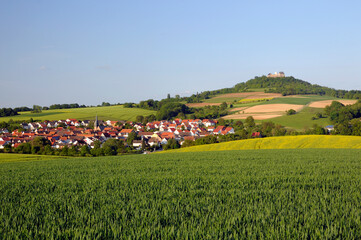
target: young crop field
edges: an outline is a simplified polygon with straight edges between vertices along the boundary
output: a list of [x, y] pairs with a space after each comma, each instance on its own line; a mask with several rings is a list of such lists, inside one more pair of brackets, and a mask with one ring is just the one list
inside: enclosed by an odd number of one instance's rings
[[361, 150], [353, 149], [298, 149], [296, 150], [256, 150], [158, 154], [42, 161], [2, 163], [0, 169], [0, 235], [2, 239], [175, 239], [361, 239]]
[[23, 154], [16, 154], [0, 153], [0, 165], [1, 163], [12, 162], [16, 162], [35, 161], [44, 160], [59, 159], [63, 159], [66, 157], [55, 156], [41, 155]]
[[121, 120], [134, 121], [138, 115], [145, 115], [156, 114], [156, 111], [147, 110], [138, 108], [124, 108], [120, 105], [116, 106], [98, 107], [66, 109], [44, 110], [40, 113], [22, 112], [18, 115], [9, 117], [0, 117], [0, 121], [9, 121], [10, 119], [17, 120], [28, 120], [31, 118], [38, 120], [55, 120], [73, 118], [80, 120], [88, 120], [95, 119], [96, 114], [100, 120]]
[[307, 95], [292, 95], [294, 96], [290, 96], [275, 98], [269, 101], [263, 102], [260, 104], [289, 104], [306, 105], [310, 103], [315, 101], [330, 100], [336, 100], [336, 98], [331, 97], [327, 96]]

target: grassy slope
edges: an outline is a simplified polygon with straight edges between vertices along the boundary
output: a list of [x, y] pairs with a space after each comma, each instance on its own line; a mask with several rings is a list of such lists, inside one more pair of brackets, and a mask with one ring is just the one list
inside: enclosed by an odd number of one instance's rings
[[14, 163], [3, 163], [0, 168], [0, 230], [2, 239], [26, 238], [31, 239], [85, 239], [136, 239], [263, 239], [361, 239], [361, 210], [360, 206], [361, 192], [360, 150], [326, 149], [297, 149], [295, 150], [259, 150], [157, 154], [115, 157], [92, 158]]
[[300, 95], [300, 97], [287, 97], [275, 98], [269, 101], [262, 102], [261, 104], [289, 104], [306, 105], [312, 102], [317, 101], [331, 100], [336, 99], [331, 97], [325, 96], [320, 96], [314, 95], [316, 96], [311, 95], [303, 96]]
[[81, 120], [88, 120], [95, 119], [96, 113], [99, 119], [104, 120], [135, 120], [137, 115], [146, 115], [155, 114], [156, 112], [154, 111], [136, 108], [123, 108], [123, 106], [110, 106], [108, 107], [92, 107], [88, 108], [68, 109], [46, 110], [41, 113], [21, 112], [20, 115], [9, 117], [1, 117], [0, 121], [7, 121], [11, 119], [16, 120], [28, 120], [31, 118], [38, 120], [57, 120], [62, 119], [73, 118]]
[[69, 157], [59, 156], [54, 156], [40, 155], [22, 154], [14, 154], [0, 153], [0, 163], [17, 162], [37, 161], [45, 160], [58, 159], [62, 159], [67, 158]]
[[315, 124], [322, 126], [326, 126], [332, 124], [328, 118], [324, 118], [313, 120], [310, 118], [314, 117], [317, 112], [323, 113], [323, 109], [307, 107], [307, 104], [316, 101], [330, 100], [334, 100], [335, 98], [324, 96], [308, 95], [300, 97], [288, 97], [276, 98], [269, 101], [247, 104], [234, 104], [234, 108], [241, 107], [249, 107], [257, 105], [276, 104], [287, 104], [306, 105], [306, 107], [296, 114], [289, 116], [285, 115], [280, 117], [264, 120], [259, 120], [255, 122], [269, 121], [297, 130], [303, 130], [306, 128], [311, 128]]
[[192, 152], [215, 151], [255, 149], [293, 149], [316, 148], [350, 148], [361, 149], [361, 137], [355, 136], [337, 136], [311, 135], [305, 135], [301, 136], [291, 136], [273, 137], [253, 139], [242, 140], [206, 145], [202, 145], [174, 150], [171, 152]]
[[297, 130], [303, 130], [307, 128], [310, 128], [315, 124], [319, 125], [323, 127], [331, 124], [330, 120], [328, 118], [324, 118], [313, 120], [310, 118], [314, 117], [317, 112], [323, 113], [323, 109], [306, 107], [295, 115], [286, 115], [279, 117], [263, 121], [271, 121], [280, 125]]

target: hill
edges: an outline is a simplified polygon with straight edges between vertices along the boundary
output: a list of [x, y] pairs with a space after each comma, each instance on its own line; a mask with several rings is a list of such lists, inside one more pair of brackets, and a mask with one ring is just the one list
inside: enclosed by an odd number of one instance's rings
[[9, 121], [10, 119], [17, 120], [29, 120], [31, 117], [35, 120], [55, 120], [73, 118], [80, 120], [88, 120], [95, 119], [96, 114], [100, 120], [121, 120], [134, 121], [138, 115], [147, 115], [156, 114], [156, 111], [149, 110], [137, 108], [125, 108], [121, 105], [116, 106], [93, 107], [81, 108], [64, 109], [48, 110], [44, 110], [40, 113], [22, 112], [18, 115], [9, 117], [4, 117], [0, 118], [0, 121]]
[[302, 95], [309, 94], [324, 95], [338, 98], [357, 99], [361, 99], [361, 91], [357, 90], [353, 90], [349, 91], [345, 90], [338, 90], [327, 87], [314, 84], [292, 77], [286, 77], [270, 78], [266, 76], [256, 77], [244, 83], [239, 83], [233, 87], [235, 91], [239, 91], [246, 90], [252, 88], [266, 88], [265, 92], [274, 93], [280, 93], [283, 95]]
[[350, 148], [355, 149], [361, 149], [361, 137], [357, 136], [353, 136], [315, 135], [302, 135], [298, 136], [291, 136], [273, 137], [252, 139], [240, 140], [228, 142], [196, 146], [174, 150], [170, 152], [193, 152], [216, 151], [239, 150], [266, 149], [294, 149], [317, 148], [342, 148], [346, 149]]
[[360, 215], [361, 184], [360, 159], [361, 149], [288, 149], [286, 150], [258, 150], [159, 154], [90, 158], [57, 159], [40, 161], [2, 163], [0, 169], [0, 202], [1, 206], [0, 217], [1, 238], [8, 239], [26, 238], [33, 239], [215, 239], [256, 239], [260, 238], [285, 239], [323, 238], [328, 239], [361, 239]]

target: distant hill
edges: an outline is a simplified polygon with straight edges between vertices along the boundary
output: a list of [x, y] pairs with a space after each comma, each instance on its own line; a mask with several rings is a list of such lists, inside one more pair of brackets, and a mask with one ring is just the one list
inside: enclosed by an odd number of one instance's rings
[[247, 89], [258, 88], [267, 88], [266, 92], [275, 93], [280, 93], [285, 96], [286, 95], [297, 95], [310, 94], [323, 95], [330, 96], [338, 98], [357, 99], [361, 99], [361, 91], [357, 90], [353, 90], [349, 91], [345, 90], [338, 90], [331, 88], [310, 83], [293, 77], [287, 77], [271, 78], [264, 76], [260, 77], [256, 77], [244, 83], [240, 83], [234, 86], [234, 90], [238, 92], [241, 91], [247, 91]]
[[314, 94], [324, 96], [328, 96], [337, 98], [356, 99], [361, 99], [361, 90], [339, 90], [327, 87], [309, 83], [309, 82], [291, 77], [272, 77], [262, 76], [260, 77], [256, 76], [256, 77], [245, 82], [238, 83], [234, 87], [202, 92], [193, 95], [185, 99], [187, 103], [199, 103], [206, 99], [209, 99], [215, 96], [220, 94], [233, 93], [245, 92], [250, 91], [253, 89], [265, 89], [265, 92], [270, 93], [280, 93], [285, 96], [288, 95], [299, 95]]

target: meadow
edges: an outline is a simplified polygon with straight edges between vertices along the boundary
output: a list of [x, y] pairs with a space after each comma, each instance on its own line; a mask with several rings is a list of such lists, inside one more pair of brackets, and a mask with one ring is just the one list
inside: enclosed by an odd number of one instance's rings
[[350, 239], [361, 239], [361, 149], [297, 149], [295, 150], [255, 150], [159, 154], [90, 158], [58, 159], [29, 162], [18, 162], [2, 163], [0, 169], [0, 235], [2, 239], [144, 239]]
[[295, 96], [290, 96], [275, 98], [269, 101], [262, 102], [261, 104], [291, 104], [306, 105], [312, 102], [318, 101], [331, 100], [338, 100], [335, 98], [327, 96], [311, 95], [293, 95]]
[[308, 128], [312, 128], [313, 125], [316, 124], [320, 126], [324, 127], [328, 125], [331, 125], [331, 120], [327, 117], [320, 118], [313, 120], [312, 121], [312, 117], [315, 117], [316, 113], [324, 113], [323, 110], [324, 109], [316, 108], [305, 107], [305, 108], [293, 115], [285, 115], [275, 118], [269, 120], [277, 124], [300, 131], [302, 131]]
[[139, 114], [145, 116], [153, 114], [155, 115], [157, 111], [148, 110], [137, 108], [124, 108], [121, 104], [116, 106], [94, 107], [80, 108], [66, 109], [44, 110], [40, 113], [22, 112], [18, 115], [9, 117], [1, 117], [0, 121], [8, 121], [12, 118], [14, 121], [23, 120], [28, 120], [31, 118], [38, 120], [64, 120], [70, 118], [81, 120], [88, 120], [95, 119], [95, 116], [98, 115], [98, 119], [103, 120], [119, 120], [134, 121]]

